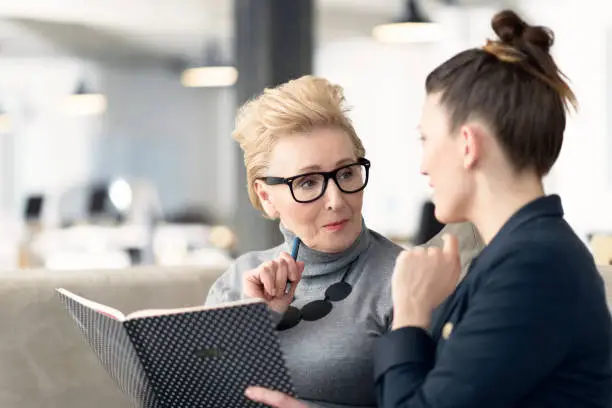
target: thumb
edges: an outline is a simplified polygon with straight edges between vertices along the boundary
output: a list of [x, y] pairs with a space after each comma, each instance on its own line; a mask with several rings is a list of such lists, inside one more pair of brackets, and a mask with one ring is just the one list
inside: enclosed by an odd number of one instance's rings
[[245, 392], [246, 397], [254, 401], [262, 403], [275, 408], [306, 408], [308, 407], [295, 399], [287, 395], [280, 392], [260, 387], [248, 387]]
[[305, 263], [302, 261], [298, 261], [296, 262], [298, 269], [299, 273], [300, 271], [300, 277], [303, 272], [305, 267]]
[[452, 259], [458, 258], [459, 256], [458, 242], [456, 237], [451, 234], [446, 234], [442, 237], [443, 241], [443, 253], [448, 257]]

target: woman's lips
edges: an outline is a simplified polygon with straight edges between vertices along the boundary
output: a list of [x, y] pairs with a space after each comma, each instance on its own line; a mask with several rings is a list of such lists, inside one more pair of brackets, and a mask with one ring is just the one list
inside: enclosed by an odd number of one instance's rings
[[340, 221], [331, 223], [324, 225], [324, 228], [329, 231], [334, 231], [332, 232], [338, 231], [344, 228], [348, 222], [348, 220], [342, 220]]

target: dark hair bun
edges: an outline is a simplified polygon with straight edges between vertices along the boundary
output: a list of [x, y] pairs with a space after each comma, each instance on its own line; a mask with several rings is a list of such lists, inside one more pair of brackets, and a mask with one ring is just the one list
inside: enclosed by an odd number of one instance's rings
[[532, 26], [528, 24], [514, 12], [510, 10], [505, 10], [498, 13], [493, 17], [491, 25], [494, 31], [502, 43], [520, 48], [521, 45], [525, 43], [539, 48], [548, 53], [554, 42], [554, 34], [549, 28], [538, 26]]

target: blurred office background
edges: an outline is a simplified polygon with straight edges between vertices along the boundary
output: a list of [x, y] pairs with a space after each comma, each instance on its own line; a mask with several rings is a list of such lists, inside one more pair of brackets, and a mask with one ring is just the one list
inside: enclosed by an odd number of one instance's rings
[[[248, 203], [241, 154], [230, 135], [237, 106], [262, 89], [304, 74], [319, 74], [344, 86], [357, 131], [364, 140], [372, 166], [372, 177], [365, 196], [364, 215], [369, 227], [410, 246], [427, 232], [427, 188], [418, 171], [419, 147], [416, 131], [427, 71], [462, 48], [482, 45], [492, 34], [489, 21], [494, 13], [506, 7], [515, 8], [531, 21], [551, 26], [556, 34], [555, 57], [575, 88], [581, 107], [570, 119], [560, 160], [547, 180], [548, 191], [562, 195], [568, 220], [586, 242], [612, 234], [612, 77], [612, 11], [603, 0], [423, 0], [419, 1], [389, 0], [26, 0], [0, 2], [0, 269], [38, 267], [51, 269], [118, 268], [136, 264], [195, 265], [223, 265], [244, 251], [268, 247], [280, 242], [276, 224], [260, 217]], [[418, 24], [389, 25], [408, 21]]]

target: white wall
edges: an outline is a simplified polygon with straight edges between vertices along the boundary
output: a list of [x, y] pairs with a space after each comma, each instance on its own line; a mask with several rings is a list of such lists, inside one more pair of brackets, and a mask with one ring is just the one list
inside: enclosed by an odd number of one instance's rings
[[[559, 160], [554, 169], [555, 185], [554, 192], [561, 194], [568, 222], [584, 237], [591, 232], [602, 231], [612, 232], [612, 173], [610, 165], [612, 161], [612, 139], [609, 117], [612, 112], [612, 57], [612, 46], [610, 34], [612, 15], [603, 8], [598, 0], [586, 0], [581, 2], [545, 0], [536, 1], [522, 0], [522, 8], [531, 20], [550, 27], [555, 31], [556, 40], [553, 51], [559, 66], [568, 77], [580, 104], [579, 111], [569, 117], [564, 143]], [[601, 12], [593, 12], [599, 8]]]
[[[373, 179], [366, 193], [364, 213], [369, 226], [386, 234], [409, 234], [413, 232], [418, 218], [419, 202], [426, 196], [422, 178], [417, 175], [419, 154], [415, 131], [424, 93], [423, 86], [426, 72], [461, 49], [481, 45], [494, 35], [490, 27], [490, 19], [496, 10], [492, 8], [461, 9], [439, 8], [433, 17], [446, 25], [446, 39], [438, 45], [383, 45], [374, 43], [369, 37], [324, 46], [317, 55], [316, 73], [339, 83], [345, 87], [348, 100], [355, 107], [352, 118], [373, 162]], [[564, 146], [558, 162], [545, 182], [548, 192], [561, 194], [568, 220], [582, 237], [593, 231], [612, 231], [612, 122], [609, 118], [612, 114], [612, 32], [609, 18], [593, 18], [593, 4], [588, 8], [581, 2], [549, 0], [523, 0], [518, 7], [532, 22], [548, 25], [555, 31], [557, 42], [553, 49], [561, 69], [568, 75], [581, 104], [580, 112], [569, 117]]]
[[[4, 59], [0, 61], [0, 103], [9, 108], [13, 121], [13, 131], [1, 135], [0, 152], [2, 158], [0, 199], [2, 213], [21, 218], [24, 198], [28, 193], [41, 192], [56, 197], [68, 188], [115, 176], [143, 178], [157, 185], [164, 211], [172, 212], [189, 205], [204, 206], [224, 219], [230, 217], [235, 192], [232, 184], [235, 158], [230, 134], [234, 104], [232, 89], [186, 89], [180, 84], [179, 74], [154, 68], [140, 69], [124, 69], [86, 65], [82, 61], [64, 58], [50, 59]], [[101, 116], [76, 117], [65, 115], [60, 108], [65, 98], [74, 91], [85, 71], [89, 80], [94, 79], [94, 87], [106, 96], [109, 109]], [[74, 196], [63, 213], [80, 214], [84, 204], [83, 197]], [[46, 223], [53, 224], [59, 220], [51, 214], [47, 214]]]
[[62, 102], [75, 88], [82, 66], [78, 61], [67, 59], [30, 59], [1, 59], [0, 64], [0, 90], [4, 101], [8, 101], [9, 113], [12, 119], [12, 130], [7, 134], [2, 135], [3, 157], [9, 159], [3, 167], [2, 180], [2, 212], [11, 216], [21, 216], [23, 200], [28, 193], [41, 192], [54, 194], [73, 184], [81, 183], [88, 179], [92, 169], [92, 145], [99, 132], [100, 118], [83, 118], [66, 116], [61, 110]]
[[[68, 59], [46, 60], [4, 60], [0, 60], [0, 102], [8, 101], [16, 115], [15, 129], [11, 134], [1, 135], [0, 152], [4, 159], [0, 172], [3, 209], [17, 215], [25, 192], [41, 190], [56, 191], [73, 184], [108, 176], [127, 175], [149, 178], [158, 185], [165, 210], [172, 211], [186, 204], [205, 205], [226, 218], [232, 217], [235, 196], [236, 146], [230, 138], [234, 109], [233, 90], [187, 89], [181, 87], [176, 75], [154, 68], [142, 69], [94, 68], [102, 90], [108, 96], [108, 111], [103, 118], [67, 118], [56, 112], [58, 101], [73, 90], [83, 67], [81, 62]], [[409, 234], [414, 231], [426, 189], [418, 172], [419, 146], [415, 129], [424, 93], [423, 84], [426, 73], [444, 59], [461, 49], [482, 44], [491, 34], [489, 23], [494, 10], [487, 8], [461, 12], [441, 8], [433, 16], [450, 27], [444, 42], [438, 45], [383, 46], [366, 37], [329, 44], [317, 51], [315, 72], [343, 85], [349, 104], [354, 107], [351, 115], [373, 163], [371, 183], [366, 194], [364, 213], [369, 226], [386, 234]], [[581, 104], [579, 113], [570, 117], [561, 157], [547, 182], [548, 190], [562, 195], [568, 220], [582, 236], [596, 230], [612, 230], [612, 119], [612, 77], [612, 19], [592, 12], [598, 1], [523, 0], [520, 5], [531, 21], [552, 26], [558, 40], [553, 49], [560, 66], [569, 77]]]
[[439, 10], [438, 18], [446, 27], [443, 41], [439, 43], [399, 44], [380, 44], [369, 38], [358, 38], [326, 45], [317, 52], [315, 72], [344, 87], [349, 105], [354, 107], [351, 116], [359, 136], [363, 139], [367, 152], [367, 157], [372, 161], [371, 180], [364, 198], [364, 216], [369, 227], [387, 235], [407, 236], [416, 232], [422, 204], [428, 195], [426, 182], [419, 172], [420, 150], [417, 128], [425, 95], [424, 82], [426, 76], [437, 64], [486, 34], [488, 27], [480, 15], [490, 13], [489, 9], [480, 9], [468, 12], [452, 8]]
[[372, 162], [370, 181], [364, 197], [364, 217], [368, 226], [384, 234], [404, 234], [414, 228], [421, 202], [426, 196], [425, 184], [421, 182], [418, 166], [418, 135], [416, 130], [419, 120], [421, 99], [425, 96], [422, 79], [430, 65], [432, 48], [427, 46], [403, 49], [390, 46], [384, 47], [368, 39], [357, 39], [327, 46], [321, 50], [317, 56], [316, 73], [344, 87], [348, 104], [353, 107], [351, 114], [355, 127], [366, 148], [366, 155]]
[[232, 174], [227, 172], [232, 164], [231, 159], [229, 127], [233, 110], [233, 91], [229, 89], [188, 89], [181, 86], [177, 74], [152, 68], [144, 70], [105, 69], [103, 75], [103, 90], [107, 94], [109, 107], [105, 118], [104, 129], [96, 156], [96, 177], [104, 177], [124, 175], [149, 179], [157, 185], [165, 211], [175, 211], [186, 205], [203, 205], [225, 216], [232, 196], [226, 181]]

